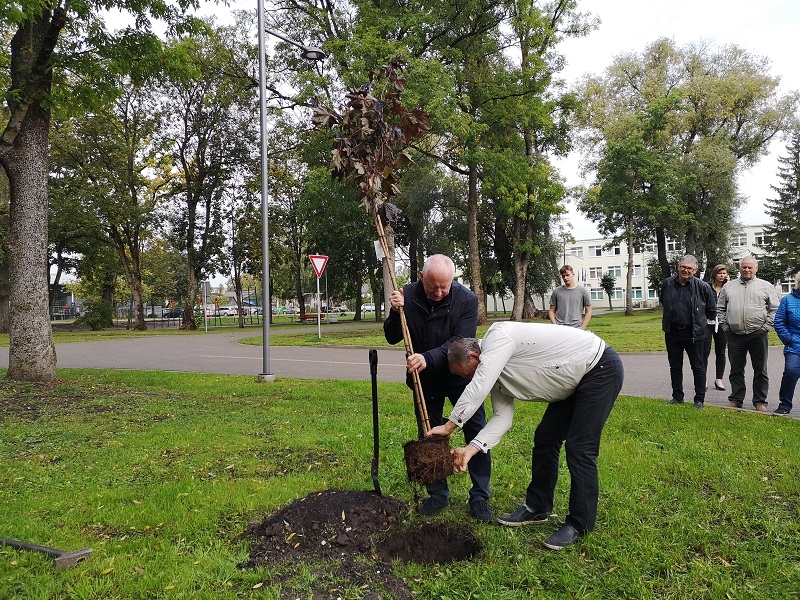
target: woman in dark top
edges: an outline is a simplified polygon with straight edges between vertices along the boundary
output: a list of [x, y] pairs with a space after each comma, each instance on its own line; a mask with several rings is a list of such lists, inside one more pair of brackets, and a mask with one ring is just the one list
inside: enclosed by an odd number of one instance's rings
[[[715, 352], [715, 376], [714, 387], [718, 390], [726, 390], [722, 378], [724, 374], [726, 359], [726, 340], [724, 331], [718, 327], [716, 319], [708, 321], [708, 330], [705, 340], [705, 352], [706, 370], [708, 373], [708, 362], [711, 350], [713, 340]], [[729, 280], [728, 266], [720, 264], [714, 267], [711, 277], [710, 284], [718, 299], [722, 288]]]

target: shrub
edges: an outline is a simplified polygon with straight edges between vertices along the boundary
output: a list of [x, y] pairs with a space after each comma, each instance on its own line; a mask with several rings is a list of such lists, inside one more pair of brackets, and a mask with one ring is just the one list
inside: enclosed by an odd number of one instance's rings
[[108, 302], [104, 300], [87, 300], [84, 304], [85, 313], [74, 321], [76, 324], [87, 325], [92, 331], [98, 331], [111, 326], [113, 323], [112, 319], [113, 315], [113, 306]]

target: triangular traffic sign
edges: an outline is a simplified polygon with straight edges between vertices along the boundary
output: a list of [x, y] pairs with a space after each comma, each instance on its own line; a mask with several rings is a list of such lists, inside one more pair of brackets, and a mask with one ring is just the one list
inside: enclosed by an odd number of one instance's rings
[[310, 255], [309, 257], [313, 268], [318, 278], [322, 276], [328, 260], [328, 256], [322, 255]]

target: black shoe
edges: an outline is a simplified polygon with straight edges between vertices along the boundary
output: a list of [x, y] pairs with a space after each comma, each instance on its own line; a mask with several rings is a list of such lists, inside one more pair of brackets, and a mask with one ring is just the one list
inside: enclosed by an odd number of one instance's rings
[[715, 380], [714, 386], [716, 390], [725, 391], [725, 387], [724, 384], [722, 384], [721, 380]]
[[428, 517], [433, 517], [440, 513], [445, 508], [449, 505], [449, 500], [445, 498], [428, 497], [421, 505], [418, 510], [418, 514]]
[[699, 401], [695, 401], [694, 404], [694, 408], [699, 409], [703, 409], [704, 407], [704, 402]]
[[469, 502], [470, 513], [472, 517], [480, 521], [489, 523], [493, 521], [493, 515], [487, 501], [481, 498], [477, 498]]
[[565, 523], [544, 541], [543, 545], [547, 548], [554, 550], [561, 550], [565, 547], [574, 543], [582, 537], [582, 534], [570, 525]]
[[550, 515], [546, 512], [538, 513], [534, 513], [530, 511], [523, 505], [513, 513], [501, 516], [497, 518], [497, 521], [502, 524], [508, 526], [518, 526], [530, 524], [540, 524], [548, 521]]
[[669, 404], [680, 404], [684, 402], [684, 400], [680, 399], [672, 398], [669, 402]]
[[773, 413], [773, 414], [780, 415], [788, 415], [790, 412], [790, 410], [784, 408], [778, 407]]

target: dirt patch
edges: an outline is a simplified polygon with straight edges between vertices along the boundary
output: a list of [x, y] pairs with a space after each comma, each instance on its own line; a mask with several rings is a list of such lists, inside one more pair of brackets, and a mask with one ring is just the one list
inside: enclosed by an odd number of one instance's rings
[[424, 564], [445, 563], [471, 558], [480, 551], [480, 545], [467, 528], [437, 523], [427, 523], [407, 526], [411, 507], [394, 498], [380, 496], [371, 492], [327, 490], [297, 500], [268, 516], [263, 522], [254, 523], [238, 538], [251, 541], [250, 558], [240, 568], [267, 567], [270, 572], [269, 585], [281, 585], [281, 597], [296, 598], [303, 590], [294, 589], [292, 583], [302, 569], [304, 586], [312, 586], [314, 598], [336, 598], [344, 589], [359, 590], [364, 599], [391, 598], [405, 600], [413, 597], [404, 580], [393, 574], [390, 564], [394, 560]]

